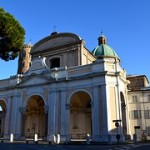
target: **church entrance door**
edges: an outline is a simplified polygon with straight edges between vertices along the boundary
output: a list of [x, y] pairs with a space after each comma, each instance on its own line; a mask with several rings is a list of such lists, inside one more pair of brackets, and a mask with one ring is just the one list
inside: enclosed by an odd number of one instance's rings
[[70, 125], [71, 139], [85, 139], [88, 133], [90, 136], [92, 133], [92, 124], [91, 103], [91, 99], [88, 93], [87, 93], [83, 91], [79, 91], [79, 92], [74, 93], [71, 98], [70, 109]]
[[47, 114], [45, 114], [44, 107], [45, 105], [43, 100], [42, 97], [38, 96], [39, 95], [34, 95], [29, 98], [26, 110], [25, 125], [25, 137], [33, 138], [35, 134], [38, 134], [38, 137], [44, 138], [46, 136], [47, 118]]

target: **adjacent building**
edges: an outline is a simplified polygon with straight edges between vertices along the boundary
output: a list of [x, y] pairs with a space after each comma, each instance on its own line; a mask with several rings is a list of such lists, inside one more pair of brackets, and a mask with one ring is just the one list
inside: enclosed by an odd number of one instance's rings
[[150, 138], [150, 91], [149, 82], [146, 76], [144, 75], [129, 75], [131, 76], [127, 76], [127, 78], [130, 82], [130, 84], [128, 86], [129, 91], [128, 92], [128, 102], [129, 120], [129, 131], [130, 135], [132, 135], [136, 133], [139, 141], [144, 140], [149, 140]]

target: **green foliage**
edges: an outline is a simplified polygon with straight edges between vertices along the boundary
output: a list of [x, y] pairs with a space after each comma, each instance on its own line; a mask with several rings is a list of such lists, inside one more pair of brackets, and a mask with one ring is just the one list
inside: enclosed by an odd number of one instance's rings
[[22, 28], [18, 21], [10, 14], [6, 12], [1, 8], [0, 9], [0, 58], [6, 61], [12, 60], [16, 58], [17, 57], [19, 52], [22, 50], [24, 42], [25, 31], [24, 28]]

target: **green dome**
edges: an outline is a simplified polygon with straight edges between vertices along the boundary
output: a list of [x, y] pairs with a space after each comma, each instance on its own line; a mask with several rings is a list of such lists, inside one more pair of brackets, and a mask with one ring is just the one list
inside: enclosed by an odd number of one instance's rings
[[104, 35], [102, 33], [101, 35], [98, 39], [98, 43], [99, 45], [95, 48], [94, 49], [92, 52], [92, 54], [98, 58], [105, 57], [115, 57], [119, 59], [119, 58], [115, 51], [110, 47], [106, 44], [106, 39]]
[[107, 45], [106, 44], [102, 44], [98, 46], [92, 51], [92, 52], [94, 56], [99, 57], [106, 57], [104, 56], [109, 57], [117, 57], [118, 59], [118, 56], [114, 50]]

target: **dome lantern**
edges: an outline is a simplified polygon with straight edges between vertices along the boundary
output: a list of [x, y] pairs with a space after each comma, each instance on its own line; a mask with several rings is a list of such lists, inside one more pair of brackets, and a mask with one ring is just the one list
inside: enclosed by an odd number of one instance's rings
[[99, 38], [98, 39], [98, 45], [105, 44], [106, 44], [106, 38], [101, 31], [101, 34]]

